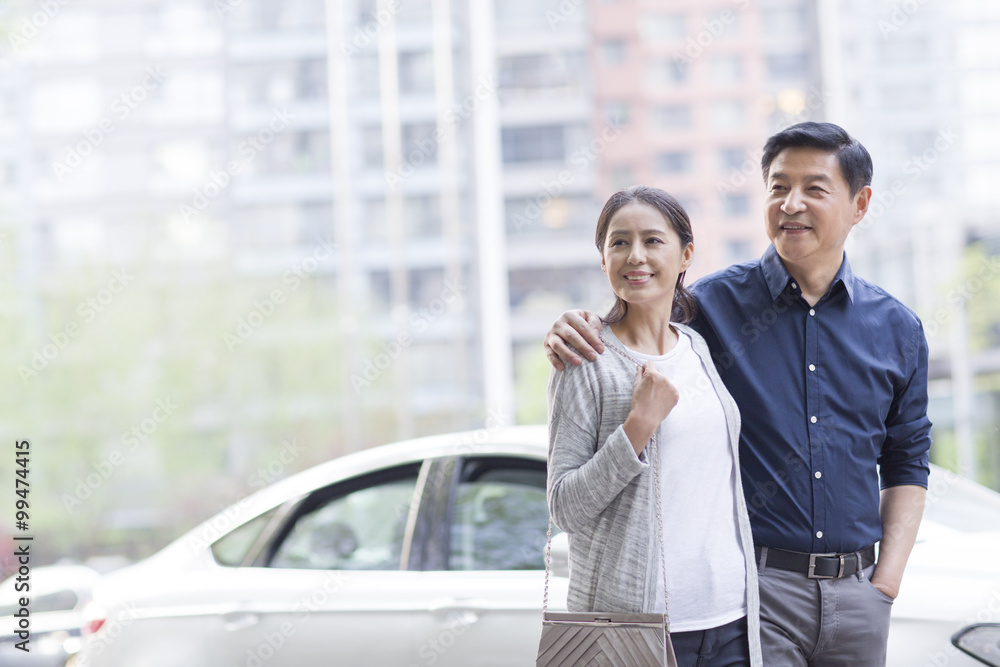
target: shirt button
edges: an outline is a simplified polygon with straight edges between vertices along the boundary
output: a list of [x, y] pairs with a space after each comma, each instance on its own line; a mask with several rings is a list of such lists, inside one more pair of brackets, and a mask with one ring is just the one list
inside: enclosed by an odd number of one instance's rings
[[815, 316], [815, 309], [810, 309], [809, 311], [809, 315], [811, 316]]
[[822, 472], [820, 471], [816, 471], [814, 474], [815, 478], [820, 479], [822, 476]]
[[818, 420], [816, 416], [811, 416], [810, 420], [811, 422], [812, 423], [817, 423]]
[[816, 536], [818, 538], [822, 538], [823, 536], [823, 532], [821, 531], [817, 531]]
[[791, 286], [793, 289], [797, 289], [798, 287], [796, 283], [792, 281]]
[[808, 369], [810, 371], [815, 371], [816, 367], [814, 364], [809, 364]]

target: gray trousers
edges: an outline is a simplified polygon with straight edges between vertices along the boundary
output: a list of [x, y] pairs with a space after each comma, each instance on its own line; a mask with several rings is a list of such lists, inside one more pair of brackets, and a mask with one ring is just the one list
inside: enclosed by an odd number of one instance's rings
[[810, 579], [803, 574], [766, 567], [766, 556], [762, 555], [763, 567], [759, 567], [761, 635], [764, 665], [771, 667], [884, 667], [892, 599], [873, 586], [869, 581], [874, 565], [857, 574], [837, 579]]

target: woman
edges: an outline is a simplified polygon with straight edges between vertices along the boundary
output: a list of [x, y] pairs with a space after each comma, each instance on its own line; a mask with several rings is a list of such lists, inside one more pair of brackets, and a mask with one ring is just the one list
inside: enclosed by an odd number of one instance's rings
[[[695, 302], [682, 283], [694, 251], [690, 220], [675, 198], [659, 189], [637, 186], [611, 196], [600, 215], [595, 240], [617, 302], [604, 320], [602, 335], [607, 351], [594, 362], [552, 373], [549, 385], [549, 441], [548, 504], [555, 524], [568, 534], [570, 546], [569, 611], [669, 613], [672, 642], [680, 665], [760, 665], [757, 583], [749, 523], [739, 475], [738, 448], [740, 421], [737, 407], [719, 378], [703, 338], [685, 324], [693, 318]], [[663, 537], [658, 526], [654, 461], [658, 461]], [[660, 550], [664, 550], [667, 580], [665, 599]], [[646, 446], [656, 434], [656, 452], [651, 455]]]

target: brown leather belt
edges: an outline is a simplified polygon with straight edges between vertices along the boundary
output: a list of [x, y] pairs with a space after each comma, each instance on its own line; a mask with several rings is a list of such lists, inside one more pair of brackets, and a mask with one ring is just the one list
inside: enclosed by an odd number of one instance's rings
[[[788, 571], [799, 572], [813, 579], [835, 579], [856, 574], [860, 570], [875, 564], [875, 550], [874, 545], [858, 552], [838, 553], [819, 553], [815, 554], [791, 551], [767, 547], [765, 566]], [[759, 565], [763, 547], [755, 545], [755, 560]]]

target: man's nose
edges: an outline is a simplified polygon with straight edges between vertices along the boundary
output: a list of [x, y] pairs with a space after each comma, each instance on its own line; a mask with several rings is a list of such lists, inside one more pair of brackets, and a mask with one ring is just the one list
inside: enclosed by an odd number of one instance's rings
[[800, 191], [796, 188], [791, 188], [787, 193], [781, 205], [781, 209], [785, 214], [793, 215], [802, 211], [805, 209], [804, 201]]

